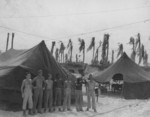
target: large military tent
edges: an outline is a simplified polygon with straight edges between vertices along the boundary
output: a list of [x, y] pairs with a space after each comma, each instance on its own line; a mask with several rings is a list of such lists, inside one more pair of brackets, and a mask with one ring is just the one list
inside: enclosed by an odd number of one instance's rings
[[65, 78], [65, 77], [67, 74], [65, 70], [57, 63], [49, 51], [44, 42], [43, 40], [42, 42], [37, 45], [34, 47], [28, 50], [9, 50], [6, 52], [0, 55], [0, 102], [6, 102], [10, 104], [12, 104], [16, 103], [20, 104], [22, 101], [20, 90], [21, 85], [22, 81], [25, 77], [25, 73], [28, 71], [30, 71], [34, 77], [36, 75], [38, 70], [41, 69], [43, 70], [45, 77], [48, 77], [46, 76], [49, 72], [50, 73], [55, 77], [55, 76], [58, 72], [61, 76], [61, 78]]
[[134, 62], [128, 57], [126, 53], [124, 53], [117, 62], [112, 65], [108, 68], [103, 71], [104, 72], [99, 73], [95, 73], [94, 76], [96, 81], [99, 82], [105, 83], [110, 82], [110, 81], [114, 75], [118, 74], [122, 74], [123, 76], [124, 83], [122, 91], [122, 95], [127, 99], [142, 99], [149, 98], [150, 96], [150, 75], [149, 75], [141, 68]]
[[9, 50], [1, 54], [0, 55], [0, 63], [1, 63], [8, 60], [13, 58], [18, 55], [24, 51], [27, 51], [25, 50], [19, 50], [13, 49], [9, 49]]

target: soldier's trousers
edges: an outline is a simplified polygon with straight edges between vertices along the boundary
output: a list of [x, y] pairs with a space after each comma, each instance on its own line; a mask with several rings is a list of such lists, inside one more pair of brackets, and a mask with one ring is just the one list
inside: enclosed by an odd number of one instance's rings
[[53, 93], [52, 89], [46, 89], [45, 92], [44, 107], [45, 109], [49, 109], [47, 108], [51, 109], [52, 108], [53, 98]]
[[34, 103], [33, 108], [35, 112], [36, 109], [38, 104], [38, 111], [41, 111], [42, 107], [42, 104], [43, 100], [42, 102], [43, 98], [43, 89], [41, 88], [38, 88], [34, 89], [34, 101], [33, 99]]
[[83, 97], [82, 90], [75, 90], [76, 100], [76, 109], [78, 110], [82, 110], [83, 104]]
[[60, 107], [61, 105], [61, 103], [62, 99], [61, 101], [62, 97], [62, 89], [60, 88], [56, 88], [55, 97], [55, 104], [53, 105]]
[[[92, 91], [88, 91], [87, 94], [88, 103], [87, 108], [91, 108], [91, 104], [92, 106], [92, 109], [96, 109], [95, 100], [95, 91], [94, 90]], [[91, 103], [91, 97], [92, 99], [92, 104]]]
[[64, 91], [64, 98], [63, 105], [63, 109], [66, 109], [67, 106], [67, 109], [70, 109], [71, 97], [71, 89], [70, 88], [66, 88]]
[[30, 90], [26, 90], [23, 95], [23, 102], [22, 109], [25, 110], [27, 109], [27, 104], [28, 106], [28, 108], [31, 109], [33, 108], [33, 104], [32, 95], [32, 91]]

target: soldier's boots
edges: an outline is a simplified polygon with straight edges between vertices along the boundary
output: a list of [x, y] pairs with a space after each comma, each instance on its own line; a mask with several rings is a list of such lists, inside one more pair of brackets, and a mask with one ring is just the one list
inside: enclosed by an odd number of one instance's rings
[[89, 108], [87, 108], [86, 111], [89, 111]]
[[49, 112], [52, 112], [54, 110], [51, 108], [50, 107]]
[[96, 111], [98, 110], [94, 109], [93, 108], [94, 112], [98, 112]]
[[69, 108], [66, 110], [71, 111], [73, 111]]
[[83, 112], [83, 109], [82, 108], [79, 110]]
[[53, 112], [54, 111], [57, 109], [53, 108]]
[[79, 110], [77, 107], [76, 109], [77, 113]]
[[65, 107], [64, 109], [63, 107], [63, 111], [66, 111]]
[[29, 115], [33, 115], [33, 110], [31, 109], [29, 109]]
[[45, 111], [45, 113], [49, 112], [49, 109], [46, 108], [44, 111]]
[[38, 113], [42, 114], [43, 112], [41, 108], [40, 110], [39, 108]]
[[26, 117], [27, 115], [26, 110], [23, 110], [23, 117]]
[[37, 114], [37, 110], [35, 109], [33, 112], [33, 114]]
[[62, 111], [60, 107], [58, 110], [61, 111]]

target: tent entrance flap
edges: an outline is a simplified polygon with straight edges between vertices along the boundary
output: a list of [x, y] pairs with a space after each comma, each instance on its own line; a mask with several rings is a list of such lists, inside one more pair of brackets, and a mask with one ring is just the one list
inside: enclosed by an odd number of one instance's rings
[[112, 78], [112, 79], [116, 81], [118, 80], [119, 81], [123, 81], [123, 75], [120, 73], [115, 74]]
[[119, 73], [115, 74], [114, 74], [112, 78], [112, 81], [110, 85], [111, 85], [111, 90], [113, 93], [122, 94], [124, 83], [123, 78], [123, 74]]

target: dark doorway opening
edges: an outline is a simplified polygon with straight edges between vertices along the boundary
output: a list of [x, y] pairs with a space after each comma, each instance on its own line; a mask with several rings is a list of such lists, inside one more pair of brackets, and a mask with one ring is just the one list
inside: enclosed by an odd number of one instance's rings
[[123, 79], [123, 75], [119, 73], [116, 74], [112, 77], [112, 81], [110, 85], [111, 85], [111, 92], [115, 94], [120, 94], [118, 95], [122, 94], [124, 82]]

